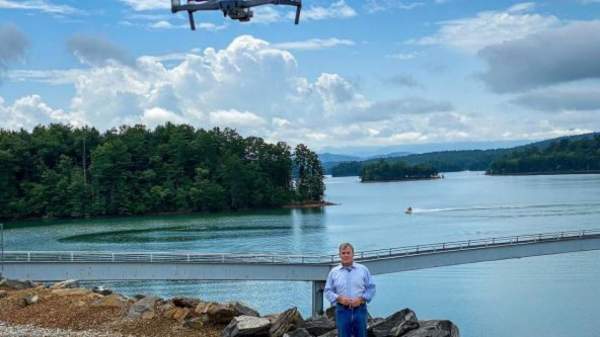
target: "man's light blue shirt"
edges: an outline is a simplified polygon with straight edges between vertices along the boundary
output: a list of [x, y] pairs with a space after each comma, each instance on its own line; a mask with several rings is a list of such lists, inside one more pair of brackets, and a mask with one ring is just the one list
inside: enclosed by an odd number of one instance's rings
[[353, 263], [351, 266], [345, 267], [341, 264], [333, 268], [329, 273], [324, 290], [326, 298], [330, 301], [332, 305], [336, 304], [337, 297], [341, 295], [354, 298], [359, 297], [363, 298], [366, 302], [370, 302], [375, 294], [375, 285], [372, 276], [369, 271], [364, 265], [357, 263]]

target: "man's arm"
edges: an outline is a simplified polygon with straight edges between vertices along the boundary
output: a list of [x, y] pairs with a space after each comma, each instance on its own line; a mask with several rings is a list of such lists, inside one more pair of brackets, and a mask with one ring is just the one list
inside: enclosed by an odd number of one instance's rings
[[376, 287], [373, 278], [371, 274], [367, 268], [365, 268], [366, 275], [365, 276], [365, 290], [363, 294], [362, 295], [362, 299], [367, 303], [371, 301], [374, 296], [376, 291]]
[[329, 302], [334, 306], [337, 301], [338, 295], [335, 288], [333, 277], [333, 270], [329, 273], [324, 290], [325, 296]]

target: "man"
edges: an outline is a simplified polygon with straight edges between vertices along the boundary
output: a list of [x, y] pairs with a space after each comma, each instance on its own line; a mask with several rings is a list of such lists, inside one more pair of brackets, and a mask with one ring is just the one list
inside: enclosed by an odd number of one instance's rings
[[338, 331], [338, 337], [367, 337], [367, 310], [366, 303], [370, 302], [375, 294], [375, 285], [372, 277], [368, 269], [363, 265], [353, 262], [354, 254], [354, 247], [349, 243], [342, 243], [339, 247], [339, 255], [341, 260], [341, 264], [333, 268], [330, 272], [327, 279], [325, 287], [325, 295], [332, 305], [336, 306], [336, 324]]

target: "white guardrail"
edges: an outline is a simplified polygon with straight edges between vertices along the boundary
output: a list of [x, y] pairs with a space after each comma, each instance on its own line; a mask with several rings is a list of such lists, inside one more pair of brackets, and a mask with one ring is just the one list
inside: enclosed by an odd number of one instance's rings
[[[1, 257], [2, 263], [156, 263], [213, 263], [220, 264], [245, 263], [290, 264], [330, 264], [339, 262], [339, 255], [290, 255], [268, 254], [202, 253], [154, 252], [102, 252], [80, 251], [4, 251]], [[355, 259], [359, 261], [395, 257], [421, 255], [461, 250], [488, 248], [511, 245], [520, 245], [565, 240], [584, 239], [600, 237], [600, 229], [569, 231], [501, 237], [449, 242], [373, 250], [355, 252]]]

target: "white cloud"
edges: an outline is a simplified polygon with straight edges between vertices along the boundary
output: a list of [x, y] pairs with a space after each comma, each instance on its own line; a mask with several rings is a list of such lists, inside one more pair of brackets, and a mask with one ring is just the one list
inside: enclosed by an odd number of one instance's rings
[[[357, 15], [357, 12], [343, 0], [338, 0], [326, 7], [313, 5], [308, 8], [304, 7], [301, 13], [301, 21], [316, 21], [332, 19], [340, 19], [353, 17]], [[251, 21], [252, 23], [265, 24], [294, 20], [295, 18], [295, 10], [292, 11], [284, 9], [279, 9], [274, 6], [259, 6], [254, 8], [253, 7], [254, 15]], [[288, 14], [281, 14], [283, 10]]]
[[253, 113], [246, 111], [238, 111], [234, 109], [227, 110], [213, 111], [208, 114], [210, 122], [212, 126], [222, 126], [224, 125], [236, 128], [251, 128], [263, 126], [266, 122], [263, 118]]
[[8, 9], [27, 10], [32, 10], [39, 11], [52, 14], [60, 15], [83, 14], [84, 12], [80, 10], [70, 6], [66, 5], [57, 5], [45, 0], [0, 0], [0, 8]]
[[[459, 110], [450, 102], [414, 96], [376, 100], [354, 83], [340, 74], [332, 73], [317, 74], [314, 79], [304, 77], [299, 70], [298, 62], [292, 52], [246, 34], [236, 38], [227, 46], [221, 49], [208, 48], [170, 55], [138, 57], [133, 66], [125, 66], [119, 63], [99, 63], [88, 68], [44, 71], [23, 70], [10, 72], [9, 80], [34, 81], [50, 84], [73, 84], [74, 95], [66, 107], [51, 107], [38, 96], [27, 96], [10, 103], [0, 102], [0, 128], [32, 127], [37, 124], [63, 121], [78, 125], [89, 124], [103, 130], [124, 124], [144, 123], [152, 127], [167, 122], [186, 123], [199, 127], [225, 126], [234, 127], [244, 135], [262, 136], [269, 141], [305, 142], [316, 149], [329, 145], [389, 145], [401, 142], [429, 142], [502, 137], [501, 133], [509, 129], [514, 135], [530, 133], [535, 121], [515, 121], [507, 117], [488, 114], [473, 116]], [[550, 119], [550, 125], [539, 129], [548, 133], [567, 128], [565, 123]], [[410, 77], [392, 78], [404, 85], [412, 85]], [[600, 124], [596, 118], [586, 125]]]
[[187, 122], [185, 118], [169, 110], [157, 107], [145, 109], [140, 119], [141, 123], [151, 128], [170, 122], [174, 124], [184, 124]]
[[527, 12], [534, 8], [534, 3], [523, 3], [514, 5], [505, 11], [488, 11], [479, 13], [476, 17], [440, 22], [441, 28], [434, 35], [408, 42], [423, 45], [443, 45], [470, 53], [476, 53], [486, 47], [523, 38], [529, 35], [541, 32], [560, 25], [560, 20], [554, 16], [546, 16]]
[[44, 102], [39, 95], [30, 95], [18, 99], [11, 105], [5, 105], [5, 100], [0, 96], [0, 128], [12, 129], [14, 130], [23, 128], [29, 130], [40, 124], [58, 123], [59, 122], [66, 123], [70, 122], [68, 116], [60, 109], [53, 109]]
[[365, 3], [365, 7], [368, 13], [373, 13], [393, 9], [407, 10], [411, 10], [421, 6], [425, 5], [425, 3], [421, 1], [416, 1], [408, 2], [410, 1], [390, 0], [367, 0]]
[[416, 58], [418, 55], [418, 53], [414, 52], [410, 53], [398, 53], [394, 54], [386, 55], [387, 58], [399, 60], [403, 61], [408, 60], [410, 60]]
[[291, 50], [315, 50], [322, 49], [331, 48], [339, 46], [351, 46], [356, 45], [354, 41], [346, 39], [331, 38], [325, 39], [314, 38], [302, 41], [284, 42], [278, 43], [271, 45], [275, 48]]
[[[348, 18], [356, 16], [358, 13], [343, 0], [338, 0], [340, 1], [333, 2], [330, 6], [326, 7], [318, 6], [312, 6], [307, 9], [303, 9], [301, 16], [302, 20], [314, 20], [314, 21], [330, 19], [341, 18]], [[291, 18], [295, 17], [295, 13], [289, 13], [288, 18]]]
[[162, 9], [170, 9], [170, 2], [166, 0], [119, 0], [123, 3], [129, 6], [133, 9], [137, 11], [157, 10]]

